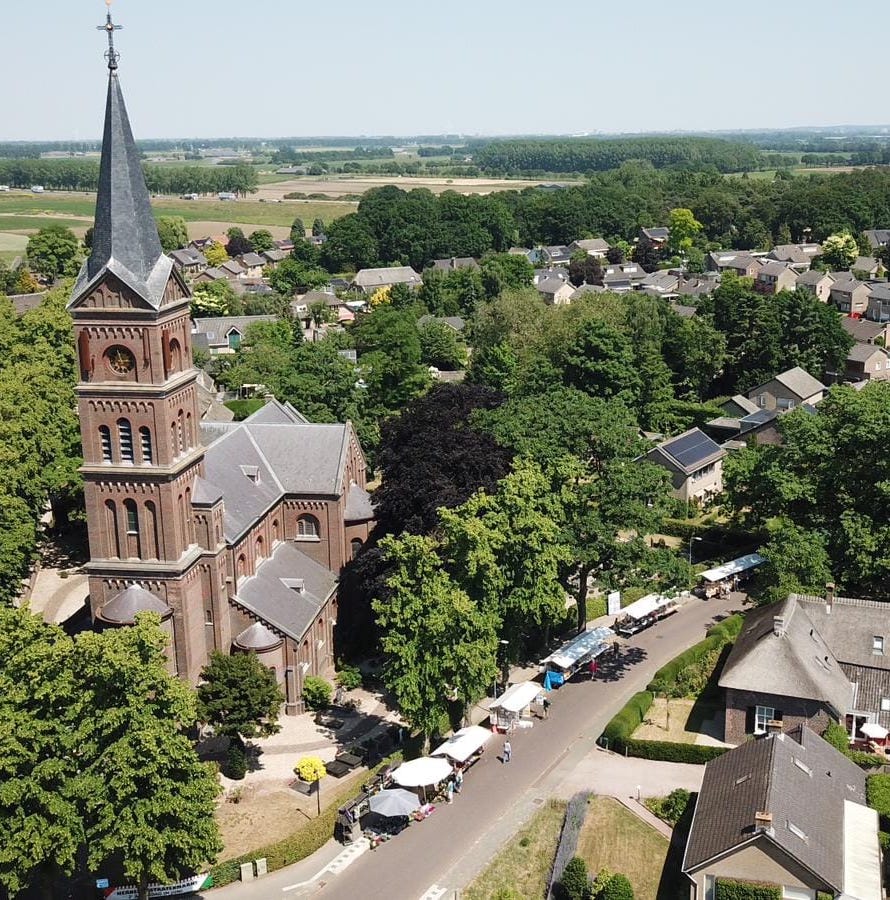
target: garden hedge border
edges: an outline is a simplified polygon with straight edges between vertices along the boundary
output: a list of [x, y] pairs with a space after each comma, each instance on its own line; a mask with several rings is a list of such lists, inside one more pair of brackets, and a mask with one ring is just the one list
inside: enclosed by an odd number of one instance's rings
[[769, 883], [717, 878], [715, 884], [715, 900], [782, 900], [782, 889], [777, 885]]
[[560, 880], [569, 862], [575, 855], [581, 830], [586, 818], [589, 800], [591, 796], [590, 792], [582, 792], [574, 793], [567, 805], [559, 840], [550, 875], [547, 894], [548, 900], [554, 896], [553, 891], [554, 887]]

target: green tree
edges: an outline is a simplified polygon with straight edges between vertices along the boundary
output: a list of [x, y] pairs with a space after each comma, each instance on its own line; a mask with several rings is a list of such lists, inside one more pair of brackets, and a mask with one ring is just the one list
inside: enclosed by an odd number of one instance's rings
[[602, 900], [634, 900], [634, 892], [631, 884], [628, 878], [624, 875], [620, 873], [615, 873], [606, 884], [600, 896]]
[[309, 267], [295, 259], [289, 258], [284, 260], [274, 269], [269, 273], [268, 278], [270, 284], [277, 293], [289, 297], [315, 289], [323, 285], [328, 281], [330, 276], [324, 269]]
[[558, 896], [564, 900], [590, 900], [592, 895], [590, 879], [585, 861], [578, 856], [574, 856], [568, 862], [558, 882]]
[[317, 676], [308, 676], [304, 679], [303, 686], [302, 697], [304, 701], [310, 709], [323, 709], [330, 705], [331, 698], [333, 690], [331, 684], [324, 679]]
[[28, 262], [33, 270], [48, 278], [55, 279], [61, 276], [72, 276], [76, 274], [81, 260], [80, 243], [72, 231], [61, 225], [54, 224], [44, 227], [29, 239], [26, 251]]
[[71, 676], [72, 642], [59, 627], [46, 624], [26, 608], [0, 608], [0, 653], [4, 662], [0, 670], [0, 815], [5, 826], [0, 830], [0, 884], [13, 896], [32, 885], [39, 887], [48, 898], [57, 877], [72, 874], [84, 836], [78, 791], [78, 745], [74, 739], [79, 694]]
[[173, 251], [187, 246], [189, 240], [187, 226], [184, 218], [177, 216], [162, 216], [157, 218], [157, 226], [163, 252], [168, 254]]
[[382, 632], [381, 645], [386, 657], [384, 680], [397, 699], [402, 714], [411, 727], [423, 733], [425, 751], [431, 737], [438, 732], [453, 703], [458, 705], [461, 713], [478, 698], [496, 674], [497, 620], [492, 611], [483, 609], [468, 596], [443, 568], [440, 552], [432, 538], [405, 534], [402, 538], [387, 537], [381, 543], [387, 561], [392, 565], [386, 600], [375, 600], [372, 605]]
[[462, 368], [466, 363], [466, 353], [454, 330], [445, 323], [433, 320], [420, 327], [421, 360], [424, 364], [446, 370], [454, 370]]
[[702, 223], [697, 220], [691, 210], [686, 208], [675, 208], [670, 211], [669, 222], [670, 234], [668, 242], [669, 249], [674, 253], [685, 254], [692, 248], [695, 241], [703, 229]]
[[828, 235], [822, 243], [821, 260], [826, 267], [832, 270], [849, 270], [860, 253], [855, 237], [847, 231]]
[[219, 267], [229, 259], [229, 257], [224, 246], [216, 242], [212, 242], [204, 248], [203, 252], [209, 266], [214, 267]]
[[303, 220], [298, 217], [293, 220], [290, 230], [290, 239], [295, 243], [299, 240], [305, 240], [306, 234], [306, 229]]
[[274, 672], [260, 662], [255, 653], [243, 653], [228, 655], [213, 651], [207, 664], [202, 671], [201, 678], [197, 691], [198, 703], [197, 713], [199, 721], [213, 726], [215, 734], [224, 735], [240, 745], [246, 739], [269, 736], [281, 730], [277, 720], [284, 697], [276, 681]]
[[238, 302], [237, 296], [227, 281], [221, 279], [213, 282], [202, 282], [194, 287], [190, 309], [192, 318], [215, 317], [224, 317], [232, 314]]
[[82, 713], [74, 736], [82, 778], [82, 794], [85, 813], [88, 865], [95, 870], [113, 858], [119, 860], [125, 875], [135, 880], [141, 900], [147, 900], [149, 882], [172, 882], [214, 860], [222, 847], [214, 815], [219, 784], [210, 765], [200, 762], [186, 732], [197, 723], [195, 696], [187, 685], [169, 672], [165, 649], [167, 639], [155, 614], [140, 614], [134, 627], [79, 635], [72, 659]]
[[821, 595], [826, 584], [831, 581], [831, 561], [827, 551], [825, 537], [818, 532], [804, 529], [789, 521], [780, 519], [777, 523], [773, 523], [769, 539], [762, 552], [767, 561], [751, 591], [763, 603], [769, 603], [786, 598], [792, 591]]
[[258, 229], [251, 233], [249, 240], [253, 247], [255, 252], [260, 253], [264, 251], [271, 250], [275, 245], [273, 236], [269, 230], [265, 229]]
[[316, 237], [320, 237], [325, 235], [325, 225], [324, 220], [319, 217], [316, 217], [313, 222], [312, 227], [312, 235]]

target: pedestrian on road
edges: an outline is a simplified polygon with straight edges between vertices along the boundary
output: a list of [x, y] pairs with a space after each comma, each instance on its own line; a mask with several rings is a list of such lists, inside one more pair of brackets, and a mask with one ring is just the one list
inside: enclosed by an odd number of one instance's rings
[[459, 767], [455, 774], [454, 779], [454, 788], [456, 793], [459, 794], [461, 791], [463, 780], [463, 775], [462, 771]]
[[510, 741], [506, 740], [503, 746], [503, 761], [505, 764], [510, 762], [512, 754], [512, 749]]
[[592, 680], [596, 678], [597, 670], [597, 661], [594, 659], [592, 659], [589, 664], [589, 668], [590, 678]]
[[448, 804], [451, 804], [453, 800], [454, 784], [452, 779], [449, 779], [446, 785], [446, 799]]
[[551, 702], [548, 697], [545, 696], [542, 702], [543, 712], [543, 718], [546, 719], [549, 717], [549, 714]]

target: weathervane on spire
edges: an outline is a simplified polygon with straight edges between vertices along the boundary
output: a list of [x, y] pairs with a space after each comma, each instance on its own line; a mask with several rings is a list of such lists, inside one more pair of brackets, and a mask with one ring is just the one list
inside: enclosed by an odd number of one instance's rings
[[115, 25], [112, 20], [111, 13], [111, 6], [112, 0], [106, 0], [107, 12], [106, 23], [97, 27], [98, 30], [107, 32], [108, 42], [108, 49], [105, 53], [104, 56], [108, 63], [109, 70], [113, 71], [117, 69], [120, 55], [114, 48], [114, 32], [122, 29], [123, 26]]

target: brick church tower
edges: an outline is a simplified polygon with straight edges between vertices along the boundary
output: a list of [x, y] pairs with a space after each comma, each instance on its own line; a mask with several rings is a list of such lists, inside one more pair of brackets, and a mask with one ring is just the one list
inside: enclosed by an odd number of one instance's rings
[[84, 458], [83, 475], [91, 559], [88, 565], [91, 611], [94, 619], [107, 625], [129, 625], [140, 610], [159, 611], [172, 638], [171, 664], [180, 677], [195, 682], [206, 655], [204, 592], [199, 564], [203, 552], [196, 539], [191, 496], [196, 477], [203, 474], [203, 449], [200, 444], [196, 375], [192, 359], [188, 288], [162, 251], [145, 181], [120, 88], [111, 17], [108, 13], [108, 90], [92, 253], [80, 271], [70, 302], [79, 357], [78, 405]]

